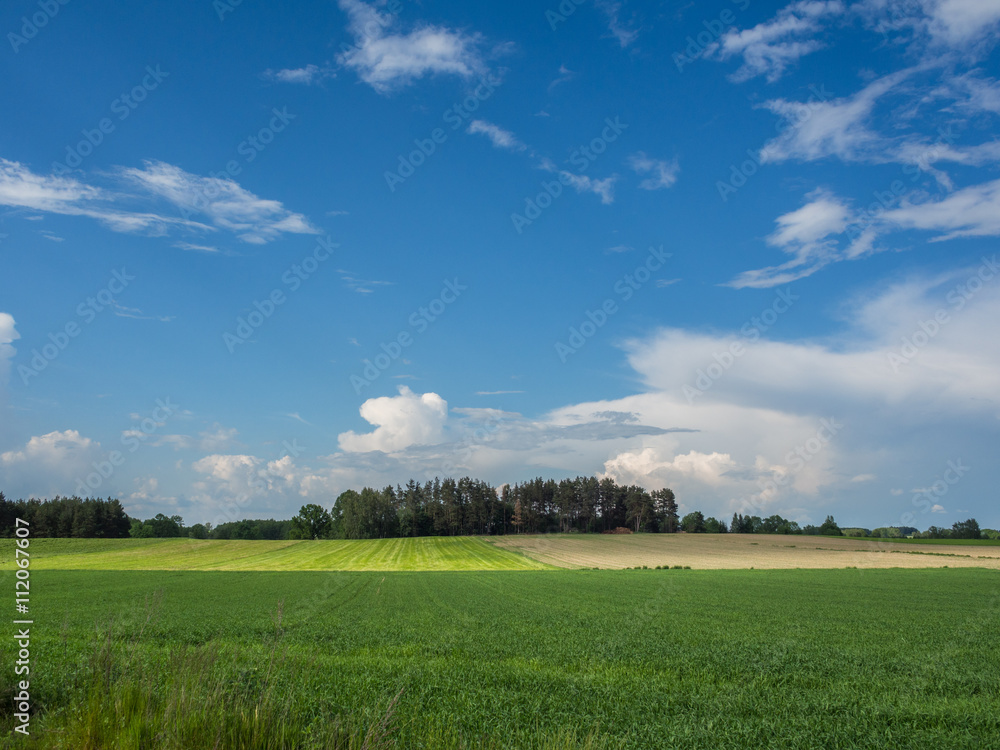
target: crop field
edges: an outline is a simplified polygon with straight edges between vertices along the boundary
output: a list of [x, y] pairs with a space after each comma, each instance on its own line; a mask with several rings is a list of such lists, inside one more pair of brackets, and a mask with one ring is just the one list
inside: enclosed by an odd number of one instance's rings
[[[512, 550], [503, 550], [477, 537], [424, 537], [413, 539], [289, 541], [204, 540], [184, 539], [37, 539], [32, 542], [33, 569], [94, 570], [173, 570], [258, 571], [331, 570], [354, 571], [535, 570], [550, 567]], [[0, 570], [12, 570], [14, 566], [14, 541], [0, 539]]]
[[930, 550], [896, 542], [796, 535], [728, 534], [664, 534], [608, 535], [556, 534], [496, 537], [492, 541], [499, 548], [518, 551], [536, 560], [563, 568], [629, 568], [639, 566], [681, 565], [701, 569], [880, 568], [973, 567], [1000, 569], [1000, 546], [935, 545]]
[[[895, 542], [804, 536], [683, 534], [597, 535], [566, 534], [495, 537], [423, 537], [414, 539], [289, 541], [245, 541], [174, 539], [37, 539], [32, 542], [34, 570], [360, 571], [535, 570], [550, 568], [591, 568], [614, 569], [681, 565], [697, 569], [758, 569], [982, 567], [1000, 569], [1000, 546], [936, 545], [927, 550]], [[0, 540], [0, 570], [13, 570], [13, 540]]]
[[[1000, 715], [1000, 573], [989, 570], [811, 570], [807, 571], [591, 570], [444, 572], [64, 571], [38, 569], [32, 572], [32, 736], [0, 741], [10, 747], [88, 749], [495, 748], [981, 748], [998, 747]], [[3, 638], [0, 649], [6, 664], [14, 659], [12, 638]], [[10, 695], [0, 701], [9, 723]]]

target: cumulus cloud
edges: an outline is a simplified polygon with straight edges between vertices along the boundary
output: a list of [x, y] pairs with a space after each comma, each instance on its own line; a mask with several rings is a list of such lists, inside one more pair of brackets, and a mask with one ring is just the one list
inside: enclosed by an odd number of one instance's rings
[[[673, 487], [683, 507], [723, 516], [736, 512], [769, 515], [776, 512], [803, 523], [818, 523], [830, 512], [841, 521], [927, 526], [930, 521], [894, 488], [933, 482], [947, 466], [947, 456], [961, 456], [972, 465], [988, 465], [990, 445], [982, 440], [1000, 415], [1000, 343], [992, 333], [1000, 313], [1000, 284], [983, 283], [969, 293], [977, 268], [963, 268], [932, 277], [912, 276], [850, 301], [844, 332], [828, 340], [749, 340], [744, 332], [706, 334], [667, 328], [624, 344], [629, 365], [636, 376], [637, 392], [620, 398], [566, 405], [534, 419], [496, 409], [450, 408], [441, 395], [400, 389], [398, 395], [367, 400], [360, 411], [374, 430], [340, 434], [340, 452], [308, 461], [214, 454], [193, 464], [201, 479], [191, 497], [211, 510], [245, 497], [240, 513], [292, 513], [302, 501], [328, 503], [346, 488], [436, 476], [477, 476], [498, 484], [540, 475], [561, 476], [594, 472], [650, 488]], [[933, 337], [913, 336], [944, 307], [950, 316]], [[983, 491], [972, 474], [950, 492], [960, 499]], [[901, 341], [920, 342], [900, 362]], [[965, 289], [961, 307], [948, 300], [955, 289]], [[731, 352], [738, 342], [745, 350], [728, 361], [720, 353]], [[885, 505], [873, 509], [871, 493], [881, 493]], [[902, 520], [906, 512], [919, 514], [909, 522]], [[804, 228], [795, 236], [812, 237]]]
[[11, 496], [42, 496], [54, 494], [74, 494], [78, 481], [93, 471], [92, 462], [104, 460], [100, 443], [82, 435], [77, 430], [64, 430], [31, 437], [25, 445], [19, 449], [0, 453], [0, 473], [6, 493]]
[[431, 444], [442, 441], [448, 414], [447, 402], [435, 393], [414, 394], [407, 386], [399, 386], [399, 396], [367, 399], [360, 408], [361, 417], [377, 428], [373, 432], [360, 434], [350, 431], [340, 434], [338, 440], [341, 449], [350, 452], [366, 452], [373, 451], [392, 452], [416, 444]]
[[730, 455], [714, 452], [710, 454], [693, 451], [664, 459], [656, 448], [648, 447], [641, 450], [623, 452], [605, 462], [602, 476], [611, 477], [620, 483], [648, 485], [659, 480], [666, 486], [676, 485], [678, 479], [691, 478], [708, 485], [718, 485], [726, 481], [726, 474], [737, 467]]
[[380, 93], [386, 93], [405, 86], [427, 75], [454, 75], [466, 79], [484, 72], [486, 67], [479, 50], [483, 39], [477, 34], [471, 35], [445, 27], [425, 24], [405, 34], [391, 32], [397, 21], [396, 17], [382, 13], [373, 5], [356, 0], [339, 0], [339, 6], [349, 17], [348, 29], [355, 38], [355, 45], [341, 54], [338, 59], [342, 65], [355, 71], [359, 78]]
[[656, 190], [673, 186], [677, 180], [680, 171], [679, 164], [676, 159], [670, 161], [653, 159], [649, 157], [643, 152], [638, 152], [629, 158], [629, 165], [636, 173], [650, 175], [639, 183], [640, 189], [649, 190]]

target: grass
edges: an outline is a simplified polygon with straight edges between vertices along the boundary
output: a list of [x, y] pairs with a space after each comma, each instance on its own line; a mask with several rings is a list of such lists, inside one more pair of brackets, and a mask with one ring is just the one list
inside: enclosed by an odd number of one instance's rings
[[[270, 541], [167, 539], [36, 539], [31, 541], [32, 568], [39, 570], [111, 570], [316, 571], [331, 570], [354, 571], [537, 570], [551, 567], [514, 551], [500, 549], [478, 537], [425, 537], [421, 538], [345, 541]], [[0, 540], [0, 570], [14, 570], [14, 540]]]
[[[682, 570], [463, 572], [289, 572], [65, 571], [32, 569], [32, 696], [38, 710], [26, 748], [89, 750], [359, 748], [796, 748], [996, 748], [1000, 718], [1000, 573], [986, 570], [889, 570], [727, 571]], [[13, 663], [12, 638], [0, 639], [0, 660]], [[11, 702], [6, 694], [0, 700], [8, 727]]]

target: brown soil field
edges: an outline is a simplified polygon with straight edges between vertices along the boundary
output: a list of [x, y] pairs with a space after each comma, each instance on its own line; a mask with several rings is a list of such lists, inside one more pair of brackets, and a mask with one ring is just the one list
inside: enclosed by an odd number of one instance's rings
[[924, 545], [796, 535], [692, 534], [673, 534], [599, 535], [595, 534], [522, 535], [492, 538], [493, 543], [502, 548], [517, 551], [538, 561], [565, 568], [592, 568], [619, 569], [639, 566], [676, 565], [689, 566], [693, 569], [754, 569], [911, 568], [976, 567], [1000, 569], [1000, 547], [980, 547], [957, 545]]

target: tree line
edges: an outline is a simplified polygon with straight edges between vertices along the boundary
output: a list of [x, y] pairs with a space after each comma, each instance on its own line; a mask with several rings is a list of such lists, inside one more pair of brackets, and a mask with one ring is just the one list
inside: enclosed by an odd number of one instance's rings
[[715, 533], [824, 535], [878, 538], [1000, 539], [997, 530], [981, 529], [975, 518], [955, 523], [950, 529], [933, 526], [923, 533], [912, 527], [840, 528], [831, 514], [821, 525], [802, 525], [776, 514], [765, 518], [735, 513], [729, 523], [693, 510], [680, 519], [674, 492], [667, 487], [650, 492], [636, 485], [618, 485], [612, 478], [580, 477], [558, 481], [539, 478], [499, 488], [472, 478], [433, 480], [342, 492], [329, 510], [317, 504], [304, 505], [291, 520], [247, 519], [217, 525], [197, 523], [187, 527], [180, 516], [159, 514], [145, 520], [129, 517], [118, 499], [63, 497], [11, 501], [0, 491], [0, 536], [11, 537], [17, 517], [27, 520], [35, 537], [118, 538], [174, 538], [267, 540], [338, 538], [361, 539], [428, 536], [531, 534], [565, 532], [608, 533], [625, 529], [638, 533]]
[[651, 492], [637, 486], [617, 484], [614, 480], [579, 476], [559, 481], [539, 478], [497, 489], [485, 482], [467, 477], [438, 479], [421, 483], [411, 479], [404, 485], [388, 486], [380, 490], [365, 486], [361, 491], [347, 490], [340, 495], [329, 512], [318, 506], [304, 506], [293, 522], [292, 538], [317, 538], [326, 537], [352, 539], [429, 536], [498, 535], [521, 533], [583, 532], [596, 533], [627, 527], [636, 532], [672, 532], [678, 530], [678, 509], [674, 494], [668, 487]]
[[14, 535], [15, 522], [17, 518], [27, 521], [33, 537], [118, 538], [129, 538], [132, 521], [119, 501], [110, 497], [105, 500], [57, 496], [51, 500], [9, 500], [0, 491], [0, 536], [10, 537]]

